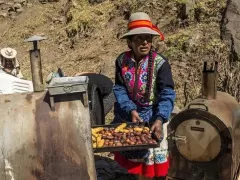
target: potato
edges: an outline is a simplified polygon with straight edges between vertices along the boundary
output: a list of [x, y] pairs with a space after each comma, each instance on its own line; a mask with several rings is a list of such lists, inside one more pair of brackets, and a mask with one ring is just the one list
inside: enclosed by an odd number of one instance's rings
[[105, 128], [101, 127], [96, 127], [98, 128], [93, 128], [92, 131], [92, 133], [97, 133], [103, 130]]
[[141, 141], [137, 141], [136, 144], [137, 145], [142, 145], [142, 142]]
[[144, 135], [141, 135], [141, 140], [145, 145], [147, 142], [147, 141]]
[[108, 143], [110, 142], [106, 141], [105, 140], [104, 145], [108, 145], [107, 146], [110, 144]]
[[104, 143], [104, 139], [102, 139], [98, 142], [97, 143], [97, 147], [103, 147]]
[[105, 138], [112, 140], [110, 139], [114, 139], [114, 137], [112, 135], [109, 135]]
[[113, 141], [109, 141], [109, 146], [112, 146], [113, 145]]
[[106, 139], [107, 137], [106, 133], [105, 135], [104, 133], [102, 136], [102, 139]]
[[151, 130], [147, 127], [145, 127], [142, 129], [149, 132]]
[[129, 130], [130, 133], [133, 133], [134, 131], [131, 127]]
[[95, 139], [97, 138], [92, 135], [92, 141], [95, 142], [96, 142], [97, 139]]
[[101, 137], [99, 135], [96, 139], [97, 144], [101, 139]]
[[122, 146], [124, 145], [120, 142], [116, 143], [116, 146]]
[[135, 145], [135, 142], [131, 141], [128, 143], [131, 145]]
[[140, 140], [140, 137], [139, 136], [135, 136], [136, 141], [137, 140]]
[[96, 139], [98, 136], [98, 134], [94, 132], [92, 132], [92, 137], [93, 135]]
[[150, 131], [143, 129], [142, 133], [146, 134], [150, 133], [148, 132]]
[[122, 137], [125, 141], [127, 138], [127, 136], [125, 132], [122, 136]]
[[138, 132], [142, 132], [143, 130], [143, 128], [136, 127], [135, 126], [134, 131]]
[[126, 139], [126, 143], [130, 143], [132, 141], [130, 139]]
[[120, 129], [119, 132], [124, 133], [128, 133], [130, 131], [126, 129]]
[[134, 135], [139, 136], [143, 133], [140, 132], [134, 132]]
[[120, 130], [124, 129], [127, 125], [127, 123], [123, 123], [117, 127], [114, 131], [116, 132], [120, 132]]
[[122, 133], [115, 133], [115, 136], [120, 137], [122, 136]]

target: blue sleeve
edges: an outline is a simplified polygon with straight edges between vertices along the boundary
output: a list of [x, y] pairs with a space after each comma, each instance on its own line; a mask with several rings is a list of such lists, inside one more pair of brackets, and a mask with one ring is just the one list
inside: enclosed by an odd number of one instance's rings
[[157, 91], [155, 95], [156, 96], [155, 100], [156, 98], [153, 108], [153, 120], [154, 120], [158, 119], [163, 121], [163, 123], [167, 122], [168, 120], [169, 119], [174, 107], [175, 97], [176, 99], [176, 94], [174, 90], [174, 84], [172, 76], [171, 68], [169, 63], [168, 62], [166, 58], [165, 61], [162, 65], [158, 71], [156, 82], [156, 89]]
[[132, 100], [130, 100], [128, 95], [127, 92], [126, 88], [124, 86], [116, 84], [113, 89], [114, 95], [115, 93], [116, 100], [119, 105], [119, 106], [123, 112], [129, 113], [133, 110], [136, 110], [137, 109], [135, 104], [134, 104]]
[[115, 84], [113, 88], [113, 91], [115, 95], [116, 99], [117, 102], [121, 110], [127, 113], [129, 113], [133, 110], [136, 110], [137, 108], [135, 104], [129, 97], [126, 87], [124, 83], [124, 81], [122, 77], [121, 68], [121, 61], [123, 54], [122, 54], [117, 58], [115, 66], [116, 71], [115, 74]]
[[155, 105], [153, 113], [156, 121], [156, 119], [158, 119], [163, 121], [163, 123], [167, 122], [170, 116], [172, 111], [173, 111], [176, 94], [174, 90], [170, 88], [167, 88], [162, 90], [158, 97], [156, 107]]

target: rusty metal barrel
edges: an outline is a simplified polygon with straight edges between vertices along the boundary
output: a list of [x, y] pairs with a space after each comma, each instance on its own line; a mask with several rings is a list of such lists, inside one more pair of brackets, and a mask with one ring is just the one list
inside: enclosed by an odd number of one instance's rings
[[[0, 105], [1, 103], [0, 114], [1, 118], [0, 123], [0, 178], [2, 180], [96, 180], [96, 176], [93, 152], [91, 142], [91, 129], [88, 104], [87, 102], [87, 93], [84, 89], [87, 91], [87, 82], [79, 85], [83, 90], [78, 92], [71, 93], [70, 90], [76, 88], [71, 85], [62, 88], [69, 90], [64, 93], [53, 94], [48, 89], [38, 92], [0, 95]], [[41, 75], [41, 68], [38, 74]], [[36, 79], [41, 80], [38, 76]], [[38, 87], [36, 91], [40, 91]], [[54, 104], [54, 110], [52, 107]]]
[[239, 173], [240, 163], [240, 106], [236, 99], [226, 92], [217, 91], [217, 62], [214, 70], [206, 70], [206, 64], [204, 65], [202, 91], [202, 96], [199, 97], [193, 100], [188, 104], [173, 118], [169, 124], [169, 132], [171, 132], [169, 139], [169, 143], [171, 150], [171, 163], [169, 173], [169, 179], [181, 179], [186, 180], [190, 179], [213, 180], [235, 180]]
[[0, 158], [0, 179], [5, 180], [36, 180], [41, 179], [48, 180], [53, 179], [80, 180], [95, 180], [95, 168], [91, 143], [89, 113], [88, 108], [83, 106], [81, 96], [77, 94], [62, 96], [55, 98], [55, 111], [51, 111], [49, 100], [49, 94], [46, 92], [39, 92], [41, 93], [22, 94], [0, 95], [0, 101], [1, 105], [0, 112], [1, 116], [0, 127], [0, 145], [1, 149]]

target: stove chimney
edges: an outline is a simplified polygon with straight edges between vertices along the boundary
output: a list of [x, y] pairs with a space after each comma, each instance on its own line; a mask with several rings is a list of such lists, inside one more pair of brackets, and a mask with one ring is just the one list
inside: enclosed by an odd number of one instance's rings
[[214, 65], [212, 64], [211, 68], [207, 70], [207, 63], [205, 60], [203, 68], [202, 83], [202, 98], [207, 99], [216, 99], [217, 93], [217, 88], [218, 72], [218, 62], [216, 62], [216, 60]]
[[43, 81], [42, 70], [41, 57], [40, 53], [40, 49], [38, 49], [37, 45], [38, 41], [44, 40], [48, 38], [44, 37], [34, 35], [34, 36], [31, 37], [25, 40], [25, 42], [33, 42], [33, 49], [31, 50], [29, 50], [30, 55], [31, 67], [32, 78], [33, 84], [34, 92], [39, 92], [44, 91]]

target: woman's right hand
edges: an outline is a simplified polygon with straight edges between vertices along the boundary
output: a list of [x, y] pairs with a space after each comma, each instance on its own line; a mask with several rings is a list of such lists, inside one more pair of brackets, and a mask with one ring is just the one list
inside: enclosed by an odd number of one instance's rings
[[143, 121], [140, 117], [137, 111], [135, 110], [134, 110], [131, 112], [132, 122], [136, 123], [139, 122], [143, 122]]

